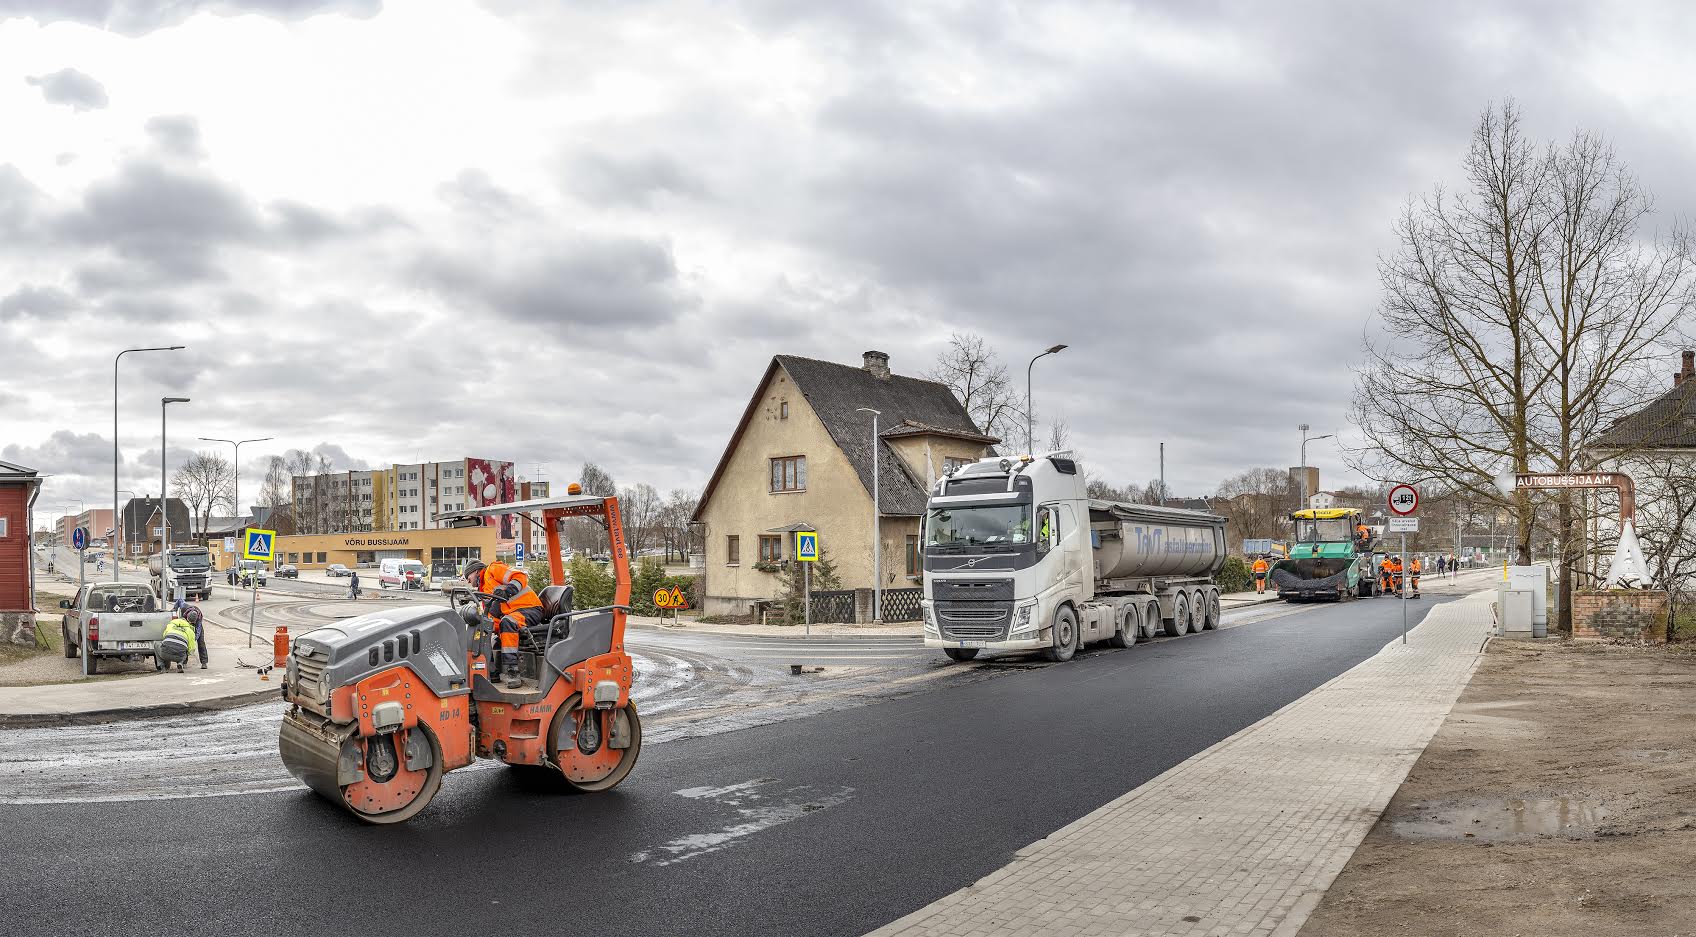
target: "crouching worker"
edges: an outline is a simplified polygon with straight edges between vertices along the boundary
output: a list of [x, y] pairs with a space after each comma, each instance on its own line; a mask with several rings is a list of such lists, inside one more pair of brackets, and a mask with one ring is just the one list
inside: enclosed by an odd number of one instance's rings
[[520, 633], [527, 626], [545, 623], [541, 600], [529, 586], [527, 571], [498, 562], [490, 566], [475, 560], [468, 563], [462, 575], [470, 589], [491, 596], [484, 600], [486, 614], [497, 622], [496, 629], [499, 636], [501, 675], [507, 687], [513, 688], [523, 685], [518, 670], [518, 649]]
[[171, 620], [165, 627], [163, 636], [156, 646], [155, 653], [156, 669], [168, 671], [172, 664], [176, 664], [180, 672], [186, 672], [186, 665], [190, 656], [196, 650], [195, 628], [187, 619], [179, 615]]

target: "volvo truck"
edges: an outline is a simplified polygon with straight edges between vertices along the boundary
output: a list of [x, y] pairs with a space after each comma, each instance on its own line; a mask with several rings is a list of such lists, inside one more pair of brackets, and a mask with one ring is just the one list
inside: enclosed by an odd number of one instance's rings
[[969, 661], [983, 651], [1039, 652], [1055, 662], [1069, 660], [1087, 643], [1106, 641], [1121, 648], [1158, 634], [1174, 637], [1217, 627], [1221, 617], [1219, 589], [1213, 578], [1225, 560], [1224, 517], [1207, 512], [1089, 499], [1082, 467], [1068, 452], [1037, 456], [993, 457], [966, 464], [935, 483], [924, 518], [922, 606], [925, 644], [956, 661]]
[[153, 592], [162, 601], [167, 603], [179, 598], [191, 600], [204, 600], [210, 598], [212, 586], [212, 558], [206, 546], [177, 546], [150, 557], [148, 563]]

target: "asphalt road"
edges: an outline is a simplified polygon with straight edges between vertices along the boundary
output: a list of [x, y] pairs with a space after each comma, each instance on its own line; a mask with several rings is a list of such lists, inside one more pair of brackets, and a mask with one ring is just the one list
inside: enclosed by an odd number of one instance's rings
[[[402, 828], [364, 828], [314, 795], [294, 791], [192, 799], [0, 805], [0, 902], [7, 906], [5, 933], [71, 935], [166, 930], [182, 934], [434, 934], [475, 928], [538, 934], [842, 935], [863, 933], [1005, 865], [1015, 851], [1259, 719], [1377, 651], [1401, 629], [1401, 602], [1380, 599], [1273, 612], [1253, 624], [1118, 650], [1093, 650], [1064, 666], [993, 666], [994, 679], [942, 681], [888, 701], [650, 745], [627, 783], [609, 794], [573, 797], [542, 788], [505, 769], [454, 772], [427, 812]], [[1441, 598], [1430, 581], [1425, 599], [1409, 604], [1413, 623]], [[216, 784], [216, 767], [183, 785]]]

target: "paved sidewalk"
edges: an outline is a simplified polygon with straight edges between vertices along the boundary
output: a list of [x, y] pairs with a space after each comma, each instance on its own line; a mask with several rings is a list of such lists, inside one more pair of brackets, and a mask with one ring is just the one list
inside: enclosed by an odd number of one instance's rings
[[975, 937], [996, 934], [1109, 935], [1294, 935], [1388, 803], [1470, 679], [1491, 626], [1490, 592], [1437, 607], [1410, 634], [1408, 645], [1392, 642], [1376, 655], [1268, 717], [1019, 852], [1010, 865], [879, 930], [874, 935]]

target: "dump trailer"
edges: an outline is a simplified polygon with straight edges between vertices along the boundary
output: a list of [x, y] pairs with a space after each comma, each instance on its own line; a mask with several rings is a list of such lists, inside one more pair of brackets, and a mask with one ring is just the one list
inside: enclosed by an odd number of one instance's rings
[[1268, 578], [1282, 600], [1288, 601], [1331, 600], [1339, 601], [1356, 596], [1371, 596], [1376, 586], [1376, 572], [1372, 562], [1372, 536], [1360, 534], [1362, 511], [1352, 508], [1301, 510], [1289, 515], [1296, 528], [1296, 537], [1287, 558], [1272, 565]]
[[1120, 648], [1157, 634], [1177, 636], [1217, 627], [1221, 616], [1219, 590], [1213, 579], [1225, 559], [1224, 517], [1207, 512], [1090, 499], [1081, 467], [1069, 452], [1043, 455], [984, 459], [956, 469], [933, 487], [925, 516], [923, 617], [925, 643], [957, 661], [971, 660], [981, 651], [1039, 651], [1052, 660], [1068, 660], [1086, 643], [1105, 639]]

